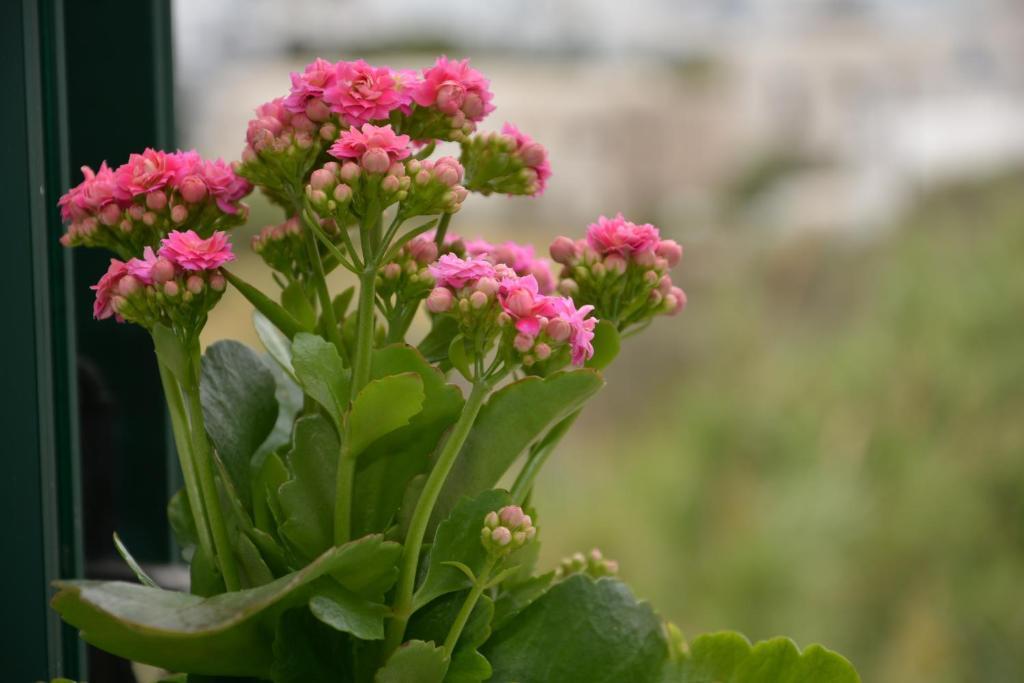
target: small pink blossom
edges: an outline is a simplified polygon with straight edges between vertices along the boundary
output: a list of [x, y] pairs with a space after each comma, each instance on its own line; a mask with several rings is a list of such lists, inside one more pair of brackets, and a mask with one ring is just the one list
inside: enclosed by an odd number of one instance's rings
[[385, 153], [389, 164], [405, 158], [410, 154], [409, 144], [410, 138], [406, 135], [396, 135], [392, 129], [391, 124], [380, 127], [365, 123], [360, 130], [353, 126], [346, 132], [342, 134], [329, 150], [330, 154], [336, 158], [343, 159], [369, 160], [370, 156], [376, 151]]
[[131, 154], [128, 161], [116, 170], [115, 174], [119, 190], [127, 196], [132, 197], [162, 188], [173, 179], [178, 169], [179, 158], [148, 147], [142, 154]]
[[392, 111], [398, 109], [408, 114], [411, 101], [411, 93], [406, 85], [411, 76], [385, 67], [374, 67], [362, 60], [351, 62], [338, 62], [332, 84], [324, 89], [323, 98], [332, 111], [341, 115], [343, 121], [350, 126], [361, 126], [369, 121], [388, 119]]
[[307, 65], [302, 73], [291, 72], [292, 87], [289, 96], [282, 101], [283, 106], [289, 111], [295, 113], [304, 113], [310, 100], [324, 97], [326, 91], [334, 85], [336, 77], [336, 68], [334, 64], [319, 57]]
[[496, 274], [494, 266], [484, 259], [472, 257], [464, 260], [451, 253], [445, 253], [437, 261], [429, 266], [429, 272], [434, 278], [437, 286], [458, 290], [483, 278], [495, 278]]
[[528, 275], [524, 277], [510, 278], [501, 281], [498, 293], [498, 298], [504, 312], [516, 320], [515, 326], [518, 331], [531, 337], [537, 337], [542, 327], [542, 318], [549, 318], [557, 312], [553, 305], [554, 298], [539, 294], [537, 279], [532, 275]]
[[107, 271], [96, 284], [90, 287], [96, 294], [93, 308], [94, 318], [101, 320], [114, 316], [118, 322], [123, 322], [123, 318], [116, 312], [113, 306], [113, 298], [117, 291], [121, 280], [130, 274], [126, 263], [112, 258]]
[[128, 273], [133, 276], [141, 282], [147, 285], [153, 284], [154, 280], [153, 274], [153, 270], [159, 260], [158, 256], [154, 252], [152, 247], [146, 246], [144, 250], [143, 259], [133, 258], [126, 263], [125, 267]]
[[230, 242], [226, 233], [218, 231], [205, 240], [192, 230], [184, 231], [174, 231], [163, 239], [159, 254], [181, 269], [191, 271], [213, 270], [235, 259]]
[[426, 107], [435, 106], [444, 114], [452, 116], [461, 111], [470, 121], [479, 122], [495, 108], [491, 103], [493, 96], [489, 89], [489, 82], [481, 73], [470, 67], [468, 60], [451, 60], [443, 56], [438, 58], [434, 66], [424, 70], [423, 79], [413, 91], [412, 98], [418, 105]]
[[238, 210], [237, 203], [252, 191], [252, 185], [246, 180], [235, 173], [231, 165], [221, 159], [205, 161], [202, 166], [202, 176], [211, 196], [215, 198], [218, 208], [226, 214], [235, 214]]
[[577, 309], [572, 299], [567, 297], [550, 297], [556, 318], [568, 324], [570, 332], [568, 338], [571, 350], [573, 365], [582, 366], [594, 353], [592, 342], [597, 319], [592, 317], [587, 317], [594, 308], [592, 305], [585, 305]]
[[496, 265], [503, 264], [512, 268], [518, 275], [523, 276], [531, 275], [535, 277], [541, 294], [551, 294], [554, 290], [555, 284], [549, 263], [545, 260], [536, 257], [534, 247], [528, 244], [522, 245], [512, 241], [507, 241], [500, 244], [494, 244], [482, 239], [476, 239], [465, 242], [467, 254], [483, 258]]
[[95, 173], [88, 165], [81, 168], [84, 178], [80, 184], [71, 189], [59, 199], [58, 204], [61, 210], [62, 219], [66, 221], [71, 220], [78, 221], [98, 213], [108, 205], [118, 204], [118, 187], [114, 171], [104, 161]]
[[610, 219], [602, 215], [597, 222], [590, 225], [587, 231], [587, 244], [599, 254], [604, 255], [614, 253], [627, 258], [634, 253], [654, 250], [659, 242], [659, 232], [657, 228], [649, 224], [638, 225], [624, 219], [623, 215], [620, 213]]
[[546, 188], [547, 182], [552, 173], [547, 151], [543, 146], [536, 142], [529, 136], [522, 132], [512, 124], [507, 122], [503, 125], [502, 133], [509, 136], [515, 140], [518, 154], [524, 165], [534, 171], [537, 177], [537, 189], [531, 196], [538, 196], [543, 193]]

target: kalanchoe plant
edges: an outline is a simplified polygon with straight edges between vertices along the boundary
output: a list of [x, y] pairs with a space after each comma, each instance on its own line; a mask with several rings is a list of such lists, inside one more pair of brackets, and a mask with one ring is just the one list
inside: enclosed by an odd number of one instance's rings
[[[115, 171], [103, 165], [59, 201], [69, 226], [65, 245], [109, 248], [117, 257], [95, 287], [95, 316], [140, 325], [152, 334], [185, 484], [169, 503], [168, 516], [191, 570], [191, 593], [164, 590], [145, 574], [118, 539], [114, 540], [139, 582], [60, 581], [53, 606], [86, 640], [113, 653], [175, 672], [174, 681], [238, 677], [288, 683], [327, 681], [522, 682], [857, 681], [847, 661], [816, 645], [801, 652], [786, 638], [752, 645], [738, 635], [723, 633], [686, 640], [618, 580], [619, 565], [596, 552], [573, 555], [548, 572], [536, 570], [540, 512], [529, 507], [535, 478], [586, 402], [604, 383], [598, 371], [616, 357], [622, 338], [682, 309], [687, 298], [669, 277], [683, 250], [651, 225], [601, 217], [579, 241], [560, 236], [549, 249], [559, 274], [528, 245], [460, 239], [448, 227], [470, 192], [536, 196], [543, 192], [551, 174], [545, 148], [508, 123], [499, 134], [474, 132], [493, 107], [488, 81], [465, 61], [442, 59], [420, 73], [318, 59], [292, 78], [291, 93], [259, 107], [249, 126], [241, 163], [205, 162], [195, 153], [146, 151]], [[260, 291], [229, 270], [234, 256], [226, 230], [245, 220], [250, 181], [285, 210], [282, 223], [262, 229], [251, 244], [281, 285], [276, 296]], [[200, 354], [199, 333], [228, 283], [250, 300], [266, 356], [232, 340], [217, 342]], [[339, 267], [353, 272], [359, 286], [334, 295], [324, 277]], [[406, 341], [416, 313], [429, 317], [431, 331], [414, 347]], [[462, 158], [430, 158], [436, 143], [461, 142]], [[511, 490], [495, 488], [510, 469], [515, 476]]]

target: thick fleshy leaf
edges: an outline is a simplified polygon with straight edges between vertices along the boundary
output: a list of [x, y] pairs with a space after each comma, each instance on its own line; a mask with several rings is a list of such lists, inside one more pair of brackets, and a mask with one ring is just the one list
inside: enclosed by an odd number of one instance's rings
[[489, 490], [473, 498], [465, 498], [459, 501], [450, 515], [438, 526], [427, 561], [427, 571], [422, 583], [414, 594], [414, 609], [419, 609], [442, 595], [470, 587], [471, 582], [463, 572], [447, 563], [459, 562], [467, 566], [477, 577], [481, 574], [487, 559], [487, 553], [480, 540], [480, 534], [486, 514], [512, 503], [508, 492], [501, 490]]
[[296, 380], [283, 369], [269, 356], [263, 356], [261, 359], [274, 377], [275, 383], [275, 396], [278, 406], [277, 419], [271, 431], [252, 457], [250, 472], [256, 472], [262, 467], [263, 461], [267, 454], [277, 450], [290, 442], [292, 428], [296, 416], [302, 411], [305, 397], [301, 387]]
[[181, 383], [191, 382], [189, 354], [182, 343], [170, 328], [158, 322], [151, 330], [151, 334], [154, 344], [154, 348], [159, 361], [170, 370], [171, 374]]
[[205, 598], [199, 596], [120, 582], [79, 581], [57, 582], [58, 591], [51, 604], [69, 624], [78, 628], [86, 641], [115, 655], [171, 670], [194, 672], [199, 674], [267, 677], [271, 669], [274, 622], [285, 609], [306, 603], [316, 580], [328, 573], [336, 577], [348, 570], [370, 563], [376, 552], [394, 557], [394, 544], [384, 542], [380, 536], [369, 536], [332, 549], [301, 570], [259, 587]]
[[284, 522], [284, 515], [280, 505], [279, 496], [279, 488], [291, 477], [288, 470], [279, 454], [271, 452], [267, 454], [260, 468], [256, 473], [254, 481], [254, 523], [257, 528], [269, 534], [279, 541], [278, 525]]
[[262, 344], [272, 359], [276, 362], [279, 367], [297, 382], [297, 378], [291, 361], [291, 340], [286, 336], [265, 316], [257, 310], [254, 310], [252, 315], [254, 328]]
[[308, 683], [344, 680], [341, 673], [350, 669], [349, 652], [349, 637], [343, 633], [335, 630], [318, 620], [303, 606], [285, 612], [278, 621], [273, 646], [274, 659], [270, 677], [274, 683]]
[[493, 622], [493, 629], [500, 628], [540, 597], [548, 590], [555, 578], [554, 572], [550, 572], [532, 577], [503, 591], [495, 603], [495, 612]]
[[194, 548], [198, 542], [197, 538], [198, 534], [193, 517], [186, 490], [182, 488], [170, 498], [167, 507], [167, 517], [176, 542], [182, 552], [183, 557], [186, 561], [190, 560]]
[[309, 300], [301, 283], [294, 281], [282, 290], [281, 297], [282, 306], [306, 329], [312, 329], [316, 326], [317, 320], [316, 312]]
[[443, 648], [423, 641], [414, 640], [403, 644], [391, 656], [384, 667], [377, 672], [374, 683], [442, 683], [447, 665]]
[[601, 320], [595, 327], [593, 340], [594, 354], [586, 363], [586, 367], [601, 370], [605, 368], [618, 356], [621, 346], [620, 335], [613, 322], [606, 320]]
[[320, 414], [303, 416], [295, 424], [292, 446], [285, 459], [292, 477], [280, 486], [277, 496], [284, 518], [279, 528], [280, 535], [301, 562], [307, 561], [319, 555], [333, 544], [333, 523], [335, 490], [339, 444], [337, 432], [328, 420]]
[[348, 418], [349, 455], [356, 457], [378, 439], [408, 424], [411, 418], [421, 411], [424, 399], [423, 380], [414, 371], [383, 377], [369, 382], [358, 394], [352, 404], [352, 408]]
[[417, 350], [405, 345], [393, 345], [375, 351], [372, 363], [372, 377], [377, 378], [408, 372], [416, 372], [423, 382], [425, 397], [422, 410], [411, 419], [408, 424], [379, 439], [362, 453], [359, 459], [352, 515], [353, 535], [382, 531], [394, 521], [409, 482], [413, 477], [428, 470], [431, 456], [444, 432], [458, 419], [463, 402], [459, 388], [445, 382], [444, 375], [427, 362]]
[[140, 584], [151, 587], [158, 587], [155, 581], [148, 575], [131, 554], [116, 532], [113, 535], [113, 542], [118, 553], [135, 575]]
[[493, 394], [482, 409], [447, 479], [432, 516], [431, 529], [447, 517], [461, 496], [474, 496], [494, 486], [522, 452], [531, 444], [543, 436], [553, 425], [576, 410], [602, 387], [604, 382], [600, 375], [590, 369], [556, 373], [547, 378], [529, 377], [504, 387]]
[[662, 622], [648, 605], [637, 602], [627, 587], [617, 580], [607, 579], [594, 580], [583, 575], [575, 575], [559, 583], [496, 631], [480, 650], [494, 668], [491, 683], [508, 683], [528, 681], [558, 681], [562, 683], [620, 683], [624, 681], [657, 682], [668, 656], [668, 648], [662, 633]]
[[687, 649], [666, 665], [663, 683], [704, 683], [708, 681], [721, 681], [729, 683], [859, 683], [860, 679], [851, 664], [841, 656], [818, 645], [809, 646], [801, 652], [791, 639], [779, 637], [760, 642], [753, 646], [740, 634], [723, 632], [699, 636], [692, 641]]
[[344, 367], [337, 350], [334, 346], [317, 335], [303, 333], [295, 335], [292, 345], [292, 364], [297, 377], [305, 392], [322, 406], [339, 427], [342, 413], [346, 410], [349, 399], [349, 373]]
[[251, 509], [251, 487], [250, 464], [252, 457], [273, 429], [278, 416], [278, 406], [275, 394], [277, 386], [273, 375], [258, 355], [246, 345], [232, 340], [223, 340], [207, 348], [202, 361], [201, 401], [208, 434], [231, 479], [238, 496], [247, 509]]
[[309, 605], [310, 610], [317, 619], [338, 631], [348, 633], [362, 640], [378, 640], [384, 638], [384, 617], [390, 612], [385, 604], [373, 602], [337, 584], [325, 584], [318, 590], [317, 594], [310, 598]]
[[435, 317], [431, 331], [426, 335], [417, 348], [430, 363], [446, 363], [448, 359], [448, 353], [452, 340], [458, 333], [459, 327], [458, 322], [454, 317], [447, 315]]
[[[486, 659], [476, 649], [490, 637], [495, 605], [488, 596], [482, 595], [474, 607], [463, 629], [452, 656], [451, 664], [444, 679], [445, 683], [479, 683], [490, 678], [491, 668]], [[440, 643], [444, 642], [455, 619], [470, 592], [465, 590], [440, 597], [413, 615], [406, 630], [406, 638]]]

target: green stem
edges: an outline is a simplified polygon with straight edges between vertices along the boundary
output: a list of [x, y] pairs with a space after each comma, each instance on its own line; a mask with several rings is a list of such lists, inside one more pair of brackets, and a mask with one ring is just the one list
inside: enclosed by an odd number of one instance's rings
[[205, 554], [211, 558], [215, 556], [204, 504], [200, 491], [190, 445], [187, 418], [179, 384], [165, 364], [157, 360], [162, 384], [171, 419], [172, 429], [189, 504], [197, 532], [199, 545]]
[[490, 382], [477, 378], [465, 403], [459, 419], [453, 428], [426, 482], [415, 507], [403, 548], [392, 620], [389, 624], [385, 652], [390, 653], [401, 643], [408, 620], [411, 615], [418, 561], [425, 533], [435, 505], [447, 477], [470, 431], [490, 388]]
[[530, 454], [511, 489], [511, 497], [516, 504], [522, 504], [532, 488], [538, 473], [553, 452], [555, 448], [579, 416], [581, 411], [577, 410], [553, 427], [540, 445], [538, 449]]
[[357, 320], [351, 391], [351, 396], [353, 400], [369, 381], [371, 366], [371, 358], [375, 328], [375, 302], [376, 266], [371, 262], [366, 265], [360, 275], [360, 287], [357, 311]]
[[[307, 226], [305, 238], [307, 253], [313, 269], [312, 280], [321, 304], [321, 313], [328, 338], [335, 346], [339, 354], [343, 354], [343, 344], [341, 334], [336, 320], [330, 295], [325, 278], [323, 266], [319, 251], [316, 245], [316, 237], [313, 231]], [[298, 211], [302, 212], [302, 204], [297, 204]]]
[[448, 228], [452, 218], [453, 214], [449, 213], [444, 213], [441, 217], [435, 235], [435, 243], [438, 248], [439, 253], [444, 244], [444, 239]]
[[496, 556], [490, 556], [480, 577], [478, 577], [455, 619], [450, 629], [443, 646], [445, 660], [450, 660], [463, 630], [479, 599], [486, 587], [492, 571], [498, 559]]
[[192, 440], [192, 451], [202, 496], [206, 506], [206, 510], [212, 532], [217, 561], [223, 577], [227, 591], [237, 591], [240, 587], [238, 574], [222, 511], [214, 474], [211, 449], [206, 432], [199, 392], [198, 375], [198, 363], [195, 363], [196, 378], [186, 387], [190, 417]]
[[356, 467], [356, 458], [352, 456], [346, 446], [350, 441], [346, 438], [340, 451], [337, 471], [334, 522], [334, 545], [339, 546], [351, 541], [351, 520], [352, 498]]

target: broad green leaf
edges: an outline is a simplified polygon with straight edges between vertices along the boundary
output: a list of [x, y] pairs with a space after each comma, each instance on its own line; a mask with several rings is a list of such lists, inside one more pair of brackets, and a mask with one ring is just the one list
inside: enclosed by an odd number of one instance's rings
[[301, 570], [259, 587], [205, 598], [199, 596], [120, 582], [81, 581], [57, 582], [58, 591], [51, 604], [69, 624], [79, 629], [85, 641], [118, 656], [171, 670], [213, 675], [267, 677], [271, 670], [274, 623], [283, 611], [294, 606], [305, 605], [317, 579], [329, 573], [335, 576], [368, 561], [377, 552], [393, 555], [393, 544], [384, 542], [380, 536], [369, 536], [330, 550]]
[[252, 457], [250, 470], [253, 475], [259, 471], [267, 454], [277, 450], [290, 442], [291, 432], [295, 418], [303, 410], [305, 397], [302, 389], [298, 382], [267, 355], [261, 358], [275, 380], [275, 397], [278, 407], [277, 419], [271, 431]]
[[780, 637], [760, 642], [753, 646], [741, 635], [729, 632], [698, 636], [677, 659], [668, 663], [662, 681], [666, 683], [707, 683], [713, 681], [728, 683], [859, 683], [860, 679], [851, 664], [841, 656], [818, 645], [812, 645], [800, 652], [792, 640]]
[[392, 654], [384, 667], [377, 672], [374, 683], [442, 683], [447, 666], [443, 648], [427, 642], [415, 640], [403, 644]]
[[238, 560], [238, 568], [243, 587], [255, 587], [270, 583], [274, 578], [273, 574], [249, 536], [244, 533], [239, 533], [234, 536], [235, 555]]
[[341, 321], [345, 319], [347, 312], [355, 293], [355, 286], [350, 286], [333, 298], [332, 305], [336, 320]]
[[448, 314], [434, 317], [432, 328], [420, 343], [417, 348], [430, 363], [440, 363], [448, 361], [448, 353], [452, 340], [458, 333], [459, 326], [457, 320]]
[[601, 370], [607, 367], [618, 355], [621, 347], [621, 339], [615, 324], [607, 320], [601, 320], [595, 328], [593, 341], [594, 355], [586, 362], [586, 367]]
[[307, 296], [303, 286], [300, 282], [294, 281], [282, 290], [281, 297], [281, 302], [284, 308], [306, 329], [313, 329], [317, 323], [317, 317], [316, 312]]
[[261, 342], [268, 353], [282, 370], [288, 374], [292, 379], [298, 382], [291, 360], [291, 341], [258, 310], [254, 310], [252, 315], [254, 328]]
[[600, 375], [590, 369], [556, 373], [547, 378], [529, 377], [504, 387], [493, 394], [482, 409], [447, 479], [432, 516], [431, 529], [449, 514], [461, 496], [473, 496], [493, 487], [521, 453], [532, 443], [543, 436], [553, 425], [576, 410], [602, 387], [604, 382]]
[[335, 583], [330, 583], [322, 586], [309, 602], [309, 609], [316, 618], [338, 631], [348, 633], [362, 640], [378, 640], [384, 638], [384, 618], [390, 611], [386, 605], [371, 601]]
[[166, 366], [178, 381], [182, 383], [188, 383], [192, 381], [190, 370], [189, 354], [181, 342], [171, 329], [160, 323], [153, 325], [151, 332], [156, 354], [160, 363]]
[[296, 335], [292, 344], [292, 363], [297, 377], [305, 392], [322, 406], [338, 427], [349, 400], [349, 376], [335, 347], [317, 335], [302, 333]]
[[448, 360], [455, 369], [466, 379], [471, 381], [473, 374], [471, 370], [471, 359], [466, 349], [466, 341], [463, 335], [459, 334], [452, 338], [448, 350]]
[[292, 446], [285, 458], [292, 477], [279, 487], [277, 498], [285, 518], [278, 531], [300, 561], [307, 561], [319, 555], [333, 544], [333, 515], [339, 443], [336, 430], [324, 416], [317, 414], [301, 417], [295, 424]]
[[[482, 595], [477, 602], [466, 623], [453, 653], [451, 663], [444, 679], [445, 683], [479, 683], [490, 678], [491, 668], [487, 661], [476, 649], [490, 637], [495, 605], [487, 595]], [[455, 619], [468, 595], [468, 589], [440, 597], [414, 614], [409, 622], [406, 633], [407, 638], [438, 643], [444, 642]]]
[[343, 673], [351, 668], [349, 657], [349, 637], [314, 618], [309, 609], [301, 607], [286, 611], [279, 620], [273, 644], [273, 664], [270, 678], [276, 683], [313, 683], [346, 680]]
[[227, 280], [261, 313], [287, 337], [291, 339], [300, 332], [308, 331], [312, 328], [306, 328], [299, 322], [283, 307], [271, 299], [256, 288], [228, 270], [221, 269]]
[[201, 546], [197, 546], [193, 552], [189, 566], [190, 582], [190, 590], [193, 595], [206, 597], [222, 594], [226, 589], [220, 570], [215, 560]]
[[148, 575], [133, 557], [116, 532], [113, 535], [113, 539], [116, 550], [132, 571], [141, 584], [150, 587], [158, 587], [154, 580], [148, 576]]
[[167, 516], [177, 545], [181, 548], [184, 559], [190, 560], [192, 551], [198, 542], [196, 527], [185, 489], [181, 489], [170, 498], [167, 507]]
[[353, 534], [357, 536], [384, 530], [395, 518], [410, 480], [429, 469], [430, 457], [445, 431], [458, 419], [463, 403], [460, 390], [455, 386], [446, 383], [443, 374], [433, 367], [414, 348], [404, 345], [393, 345], [375, 351], [372, 362], [372, 378], [379, 378], [406, 372], [416, 372], [423, 382], [424, 398], [423, 409], [412, 418], [408, 424], [377, 440], [359, 457], [352, 514]]
[[348, 419], [349, 452], [351, 457], [357, 457], [370, 445], [378, 439], [408, 424], [411, 418], [421, 411], [425, 395], [423, 381], [419, 375], [412, 372], [383, 377], [369, 382], [358, 394], [354, 400]]
[[625, 681], [656, 682], [669, 653], [662, 634], [662, 622], [648, 605], [637, 602], [627, 587], [617, 580], [607, 579], [594, 580], [582, 575], [575, 575], [558, 584], [497, 630], [480, 650], [494, 668], [490, 683], [507, 683], [531, 681], [558, 681], [562, 683], [621, 683]]
[[482, 573], [488, 555], [480, 540], [480, 533], [487, 513], [510, 504], [511, 499], [508, 493], [502, 490], [488, 490], [471, 499], [466, 497], [460, 500], [450, 515], [438, 526], [427, 560], [427, 571], [422, 583], [414, 594], [414, 610], [421, 608], [442, 595], [470, 587], [470, 580], [457, 568], [446, 563], [459, 562], [467, 566], [478, 576]]
[[499, 629], [545, 593], [551, 586], [555, 577], [554, 572], [550, 572], [530, 578], [521, 583], [504, 590], [495, 602], [495, 612], [493, 622], [493, 629]]
[[266, 455], [260, 468], [255, 476], [253, 495], [254, 523], [256, 527], [279, 539], [278, 524], [284, 521], [284, 516], [280, 506], [279, 497], [279, 489], [289, 478], [289, 471], [278, 454], [273, 452]]
[[273, 375], [257, 354], [244, 344], [231, 340], [223, 340], [208, 347], [202, 361], [202, 379], [200, 391], [207, 432], [230, 477], [236, 493], [247, 510], [252, 510], [250, 464], [252, 457], [273, 429], [278, 415], [278, 406], [275, 394], [277, 386]]

